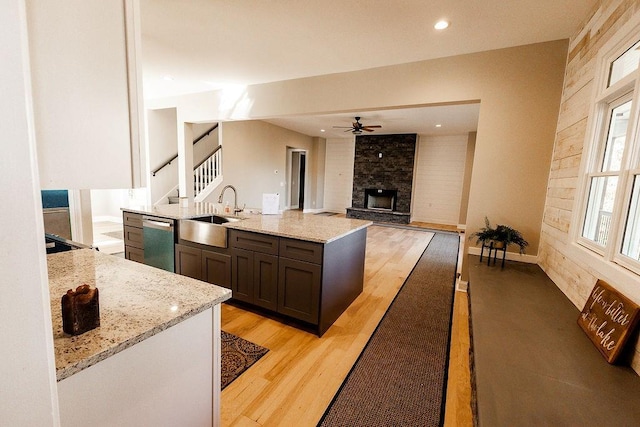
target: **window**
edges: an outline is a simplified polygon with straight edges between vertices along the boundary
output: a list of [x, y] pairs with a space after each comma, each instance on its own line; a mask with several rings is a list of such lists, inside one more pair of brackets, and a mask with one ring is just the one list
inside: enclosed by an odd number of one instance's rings
[[640, 58], [640, 42], [638, 42], [613, 61], [611, 63], [608, 79], [608, 87], [613, 85], [625, 77], [638, 69]]
[[578, 242], [601, 256], [604, 261], [621, 265], [640, 274], [640, 149], [638, 103], [640, 96], [640, 41], [628, 44], [621, 54], [604, 63], [602, 81], [606, 82], [596, 97], [594, 112], [593, 135], [583, 185], [584, 197]]

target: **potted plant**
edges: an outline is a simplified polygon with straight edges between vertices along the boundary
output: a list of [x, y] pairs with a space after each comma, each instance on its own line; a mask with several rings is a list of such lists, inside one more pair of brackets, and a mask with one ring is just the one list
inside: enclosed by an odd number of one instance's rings
[[523, 254], [528, 244], [519, 231], [507, 225], [497, 225], [495, 228], [491, 227], [490, 221], [485, 216], [485, 226], [470, 236], [476, 238], [476, 244], [482, 242], [483, 246], [489, 246], [493, 243], [492, 247], [500, 249], [504, 247], [507, 248], [511, 243], [520, 247], [519, 253]]

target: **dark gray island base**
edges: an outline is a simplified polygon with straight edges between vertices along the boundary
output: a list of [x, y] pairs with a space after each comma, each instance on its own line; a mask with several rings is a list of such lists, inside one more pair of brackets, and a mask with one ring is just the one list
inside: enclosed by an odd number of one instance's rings
[[213, 278], [219, 286], [231, 287], [233, 301], [240, 302], [243, 307], [254, 308], [265, 314], [273, 314], [298, 321], [321, 337], [363, 290], [366, 237], [366, 227], [335, 240], [325, 243], [319, 243], [265, 234], [229, 229], [229, 249], [212, 248], [180, 240], [176, 248], [176, 272], [209, 281]]

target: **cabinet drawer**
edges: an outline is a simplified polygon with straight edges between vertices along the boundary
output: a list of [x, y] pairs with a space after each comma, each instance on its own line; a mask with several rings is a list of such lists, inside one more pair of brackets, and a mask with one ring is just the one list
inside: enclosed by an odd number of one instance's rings
[[279, 239], [278, 237], [255, 233], [233, 230], [229, 230], [229, 245], [234, 248], [238, 248], [275, 255], [278, 255], [278, 245]]
[[129, 260], [135, 261], [140, 263], [144, 263], [144, 250], [142, 249], [137, 248], [133, 247], [125, 246], [125, 258]]
[[322, 263], [323, 244], [292, 239], [281, 238], [279, 251], [280, 257], [289, 258], [313, 263], [318, 264]]
[[142, 249], [144, 249], [143, 240], [143, 229], [124, 225], [124, 242], [126, 246], [130, 246]]
[[137, 213], [125, 212], [123, 212], [123, 222], [125, 226], [129, 225], [129, 226], [142, 228], [142, 215]]

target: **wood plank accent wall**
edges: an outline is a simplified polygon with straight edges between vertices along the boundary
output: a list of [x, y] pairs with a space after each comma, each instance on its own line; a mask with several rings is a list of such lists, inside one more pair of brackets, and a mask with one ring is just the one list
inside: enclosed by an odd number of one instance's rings
[[[640, 2], [632, 0], [603, 0], [596, 5], [591, 15], [585, 18], [583, 27], [578, 30], [570, 42], [562, 101], [559, 115], [544, 213], [538, 262], [543, 269], [565, 295], [579, 308], [583, 307], [599, 274], [586, 263], [576, 258], [568, 248], [570, 241], [569, 230], [574, 210], [576, 206], [578, 178], [583, 149], [587, 132], [587, 125], [596, 69], [596, 59], [600, 50], [632, 16], [640, 12]], [[632, 357], [631, 364], [634, 370], [640, 374], [640, 351], [636, 333], [635, 351]], [[636, 282], [640, 290], [640, 277]]]
[[457, 225], [459, 220], [463, 191], [464, 177], [467, 146], [469, 137], [467, 133], [462, 135], [434, 136], [421, 136], [418, 144], [413, 195], [412, 216], [413, 221], [452, 225]]
[[324, 210], [339, 213], [345, 213], [345, 209], [351, 206], [352, 188], [354, 165], [355, 137], [350, 139], [328, 139], [326, 145], [325, 173], [324, 194]]

